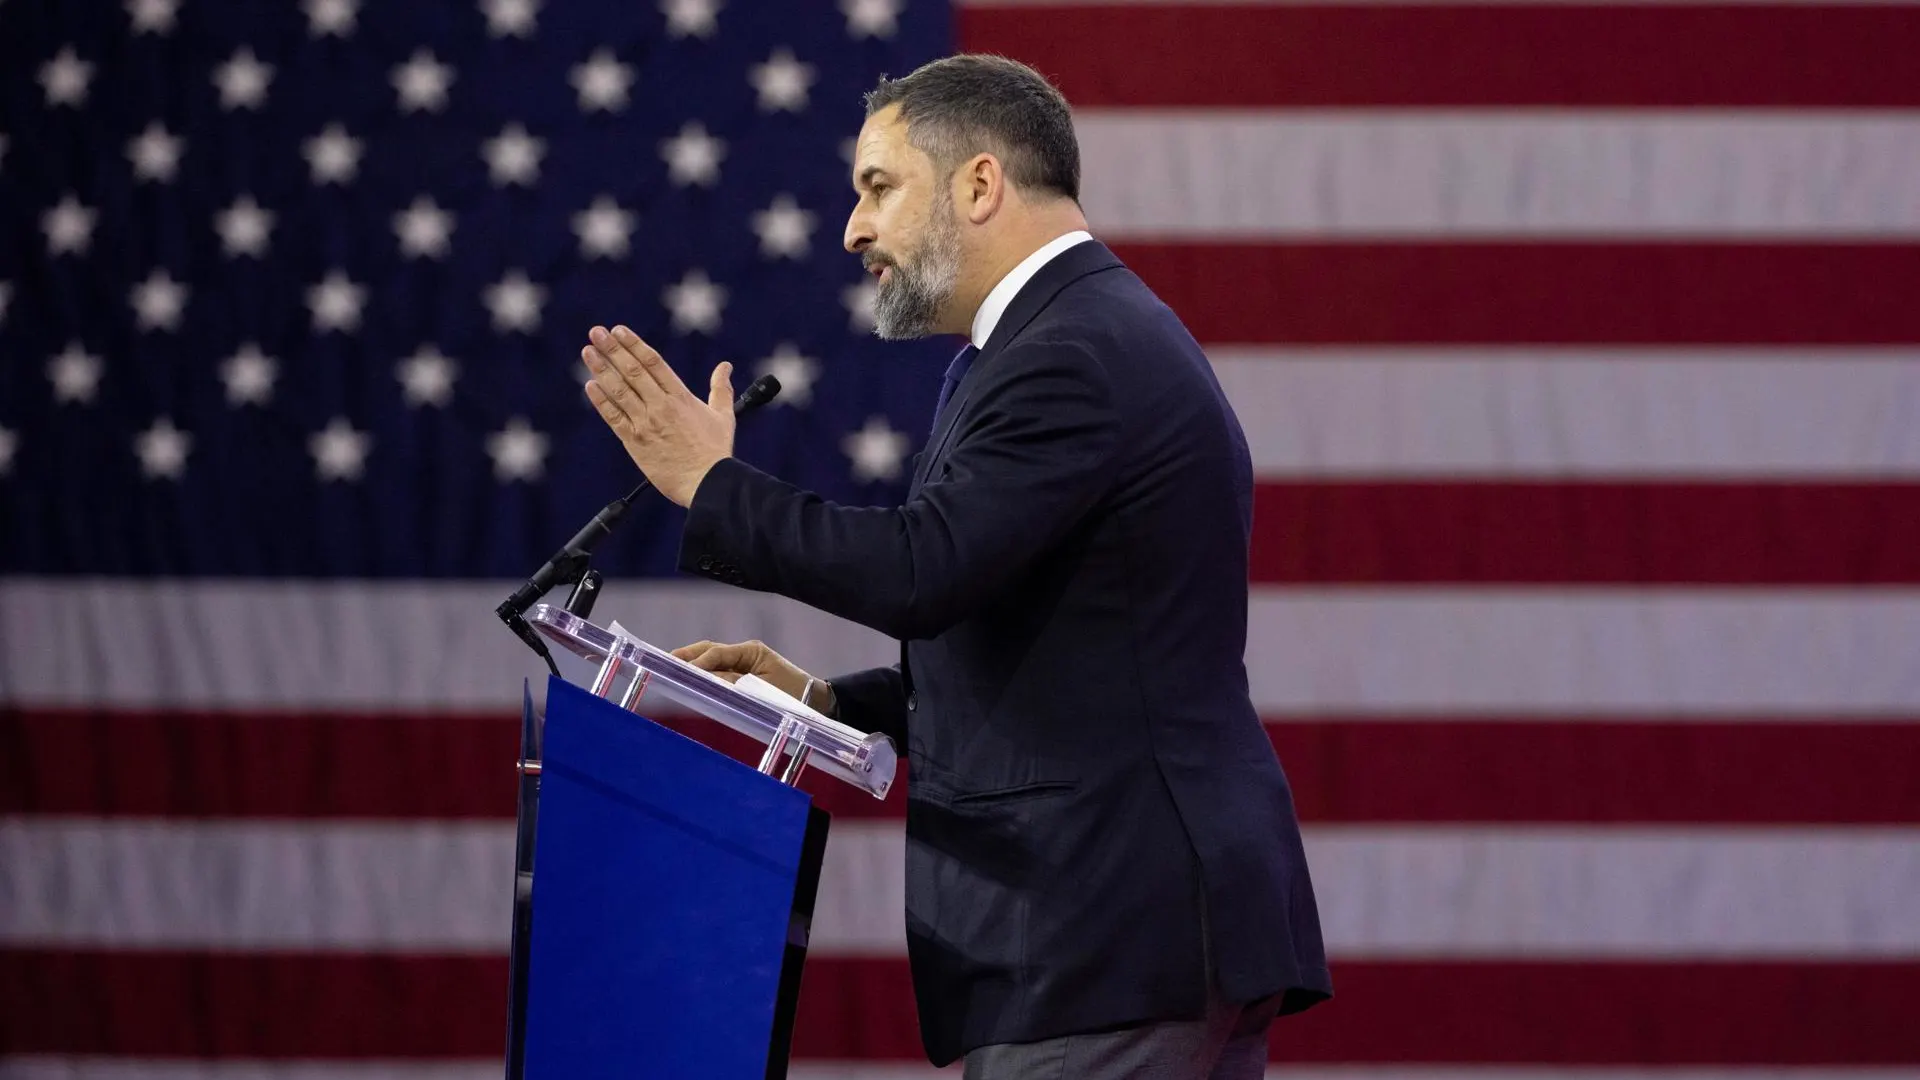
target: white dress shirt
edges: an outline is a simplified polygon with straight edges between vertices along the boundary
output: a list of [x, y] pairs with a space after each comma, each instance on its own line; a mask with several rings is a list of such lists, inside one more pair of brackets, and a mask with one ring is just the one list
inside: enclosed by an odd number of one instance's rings
[[1004, 276], [989, 292], [977, 310], [971, 325], [971, 343], [977, 349], [983, 349], [1000, 319], [1015, 296], [1045, 264], [1074, 245], [1093, 238], [1087, 230], [1077, 230], [1053, 239], [1029, 255]]

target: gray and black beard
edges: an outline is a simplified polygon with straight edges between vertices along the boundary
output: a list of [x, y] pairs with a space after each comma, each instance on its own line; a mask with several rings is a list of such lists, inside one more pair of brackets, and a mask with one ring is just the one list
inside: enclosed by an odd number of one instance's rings
[[892, 273], [878, 285], [875, 304], [875, 334], [884, 340], [900, 340], [926, 337], [935, 333], [938, 317], [956, 291], [962, 253], [954, 206], [949, 197], [931, 218], [925, 240], [911, 263], [891, 262]]

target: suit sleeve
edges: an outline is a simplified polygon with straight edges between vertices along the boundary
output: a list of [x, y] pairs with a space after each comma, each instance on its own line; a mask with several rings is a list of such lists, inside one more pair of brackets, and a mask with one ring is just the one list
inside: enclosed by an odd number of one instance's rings
[[935, 637], [992, 600], [1070, 530], [1113, 484], [1121, 425], [1106, 373], [1083, 345], [1071, 342], [1032, 342], [1010, 347], [979, 372], [982, 381], [969, 398], [965, 427], [955, 432], [945, 460], [949, 468], [899, 508], [851, 507], [828, 502], [729, 457], [710, 469], [692, 500], [679, 554], [681, 569], [751, 589], [776, 592], [900, 639]]
[[905, 693], [900, 667], [895, 665], [852, 673], [831, 679], [838, 720], [862, 731], [883, 733], [891, 737], [900, 752], [904, 754], [907, 744]]

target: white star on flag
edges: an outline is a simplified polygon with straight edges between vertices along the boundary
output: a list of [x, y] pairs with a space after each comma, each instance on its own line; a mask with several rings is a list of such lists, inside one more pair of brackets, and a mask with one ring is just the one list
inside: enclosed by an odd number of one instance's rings
[[545, 150], [545, 141], [530, 135], [522, 124], [513, 123], [507, 125], [498, 136], [484, 141], [482, 153], [488, 164], [492, 182], [496, 187], [511, 184], [531, 186], [538, 180], [540, 162]]
[[341, 124], [332, 122], [317, 135], [303, 142], [303, 153], [309, 164], [313, 184], [348, 183], [355, 179], [363, 148], [361, 140], [351, 136]]
[[39, 80], [44, 90], [47, 107], [65, 106], [79, 107], [85, 104], [95, 64], [79, 58], [72, 46], [64, 46], [55, 57], [40, 67]]
[[718, 331], [727, 295], [725, 288], [712, 282], [702, 270], [688, 271], [679, 282], [666, 288], [663, 293], [663, 302], [671, 313], [673, 329], [682, 334], [700, 332], [710, 336]]
[[842, 442], [842, 449], [851, 460], [854, 479], [858, 482], [896, 479], [900, 475], [902, 462], [906, 454], [909, 440], [905, 435], [891, 428], [884, 416], [869, 417], [862, 429], [846, 436]]
[[216, 214], [215, 228], [221, 237], [224, 254], [230, 258], [244, 255], [259, 258], [266, 254], [271, 231], [275, 222], [275, 215], [261, 207], [250, 194], [244, 194], [229, 207]]
[[419, 111], [442, 112], [447, 105], [449, 89], [456, 76], [452, 66], [439, 62], [429, 49], [417, 49], [406, 64], [395, 66], [390, 79], [398, 94], [400, 109], [404, 114]]
[[213, 81], [220, 90], [222, 110], [229, 111], [242, 108], [257, 110], [264, 104], [269, 85], [274, 75], [274, 67], [258, 60], [250, 47], [243, 46], [225, 63], [216, 69]]
[[634, 79], [634, 71], [630, 65], [620, 63], [608, 48], [595, 49], [587, 61], [573, 67], [570, 74], [570, 82], [577, 91], [579, 108], [584, 112], [599, 110], [613, 112], [623, 111], [628, 103], [629, 90]]
[[535, 0], [482, 0], [481, 7], [488, 23], [488, 33], [492, 38], [515, 37], [522, 39], [531, 37], [536, 28], [536, 17], [540, 4]]
[[42, 216], [42, 228], [47, 237], [49, 255], [74, 254], [85, 254], [89, 249], [97, 215], [96, 211], [79, 203], [70, 193]]
[[6, 475], [11, 472], [12, 464], [18, 448], [18, 437], [12, 430], [5, 427], [0, 427], [0, 475]]
[[368, 433], [357, 431], [346, 418], [335, 416], [323, 430], [310, 436], [309, 449], [316, 462], [316, 475], [320, 481], [353, 481], [362, 478], [372, 439]]
[[538, 328], [543, 304], [546, 296], [546, 288], [529, 280], [522, 270], [514, 269], [507, 272], [502, 280], [484, 289], [485, 304], [491, 311], [493, 328], [499, 333], [518, 332], [532, 332]]
[[587, 209], [572, 215], [572, 226], [579, 239], [580, 254], [584, 258], [620, 258], [626, 256], [630, 248], [630, 235], [634, 228], [634, 213], [621, 208], [610, 195], [599, 195]]
[[548, 436], [531, 428], [526, 419], [516, 416], [511, 419], [503, 430], [488, 435], [486, 441], [488, 454], [492, 457], [496, 479], [502, 482], [538, 480], [542, 475], [548, 447]]
[[322, 281], [306, 289], [306, 301], [311, 313], [314, 331], [318, 333], [333, 331], [348, 333], [356, 331], [362, 322], [362, 310], [366, 297], [365, 287], [355, 283], [340, 270], [330, 270]]
[[277, 360], [264, 354], [256, 343], [250, 341], [242, 345], [238, 352], [222, 362], [221, 373], [229, 406], [237, 407], [248, 404], [264, 405], [270, 402], [277, 373]]
[[717, 182], [720, 165], [726, 154], [725, 142], [707, 132], [703, 125], [697, 122], [687, 122], [676, 136], [661, 143], [661, 155], [668, 165], [670, 178], [676, 186], [698, 185], [711, 186]]
[[866, 38], [891, 38], [897, 30], [898, 0], [840, 0], [840, 9], [846, 17], [849, 35], [857, 39]]
[[354, 0], [304, 0], [303, 9], [309, 21], [309, 37], [316, 39], [327, 36], [342, 38], [350, 37], [356, 29], [358, 1]]
[[457, 363], [442, 355], [433, 344], [422, 344], [411, 357], [401, 361], [396, 370], [397, 377], [402, 385], [404, 398], [409, 408], [425, 404], [443, 408], [448, 403], [457, 373]]
[[78, 340], [69, 343], [63, 351], [50, 359], [47, 366], [47, 374], [52, 384], [55, 403], [90, 404], [95, 398], [103, 370], [102, 358], [88, 353]]
[[773, 51], [767, 61], [752, 67], [749, 80], [757, 90], [759, 108], [763, 111], [782, 111], [799, 112], [807, 106], [809, 88], [815, 78], [813, 65], [798, 61], [790, 48], [782, 47]]
[[141, 134], [128, 143], [127, 155], [133, 167], [135, 178], [141, 181], [171, 182], [176, 174], [184, 140], [168, 133], [159, 120], [150, 121]]
[[450, 237], [455, 225], [454, 214], [439, 208], [431, 197], [422, 195], [416, 197], [410, 206], [393, 217], [393, 227], [399, 239], [402, 254], [408, 258], [428, 257], [438, 259], [447, 255], [450, 250]]
[[150, 479], [180, 479], [191, 447], [191, 435], [177, 428], [169, 417], [161, 417], [150, 427], [135, 438], [134, 447], [143, 475]]
[[767, 209], [755, 213], [753, 228], [759, 237], [762, 256], [769, 258], [803, 258], [809, 251], [811, 233], [814, 227], [815, 215], [799, 207], [790, 195], [780, 194]]
[[173, 280], [166, 269], [155, 267], [145, 280], [133, 288], [129, 301], [136, 311], [136, 325], [141, 331], [162, 330], [170, 332], [177, 329], [189, 295], [187, 286]]
[[717, 12], [720, 5], [719, 0], [662, 0], [660, 7], [666, 17], [668, 32], [675, 38], [693, 37], [708, 38], [715, 32]]
[[841, 290], [842, 304], [849, 310], [849, 326], [856, 334], [873, 331], [876, 325], [875, 306], [877, 299], [878, 280], [869, 274], [860, 282], [847, 286]]
[[124, 7], [129, 16], [132, 30], [136, 35], [152, 33], [159, 37], [169, 35], [174, 28], [179, 0], [126, 0]]
[[817, 361], [800, 353], [796, 346], [789, 342], [782, 342], [772, 353], [758, 362], [756, 376], [772, 375], [780, 384], [781, 392], [771, 404], [804, 408], [810, 404], [812, 387], [819, 375], [819, 365]]

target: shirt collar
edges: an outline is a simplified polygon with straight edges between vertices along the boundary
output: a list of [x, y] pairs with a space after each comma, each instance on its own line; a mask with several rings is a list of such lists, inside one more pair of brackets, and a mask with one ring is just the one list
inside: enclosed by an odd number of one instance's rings
[[1087, 230], [1076, 230], [1056, 238], [1034, 251], [1003, 277], [990, 291], [977, 309], [971, 325], [971, 343], [977, 349], [983, 349], [1010, 303], [1019, 292], [1046, 263], [1076, 244], [1093, 239]]

